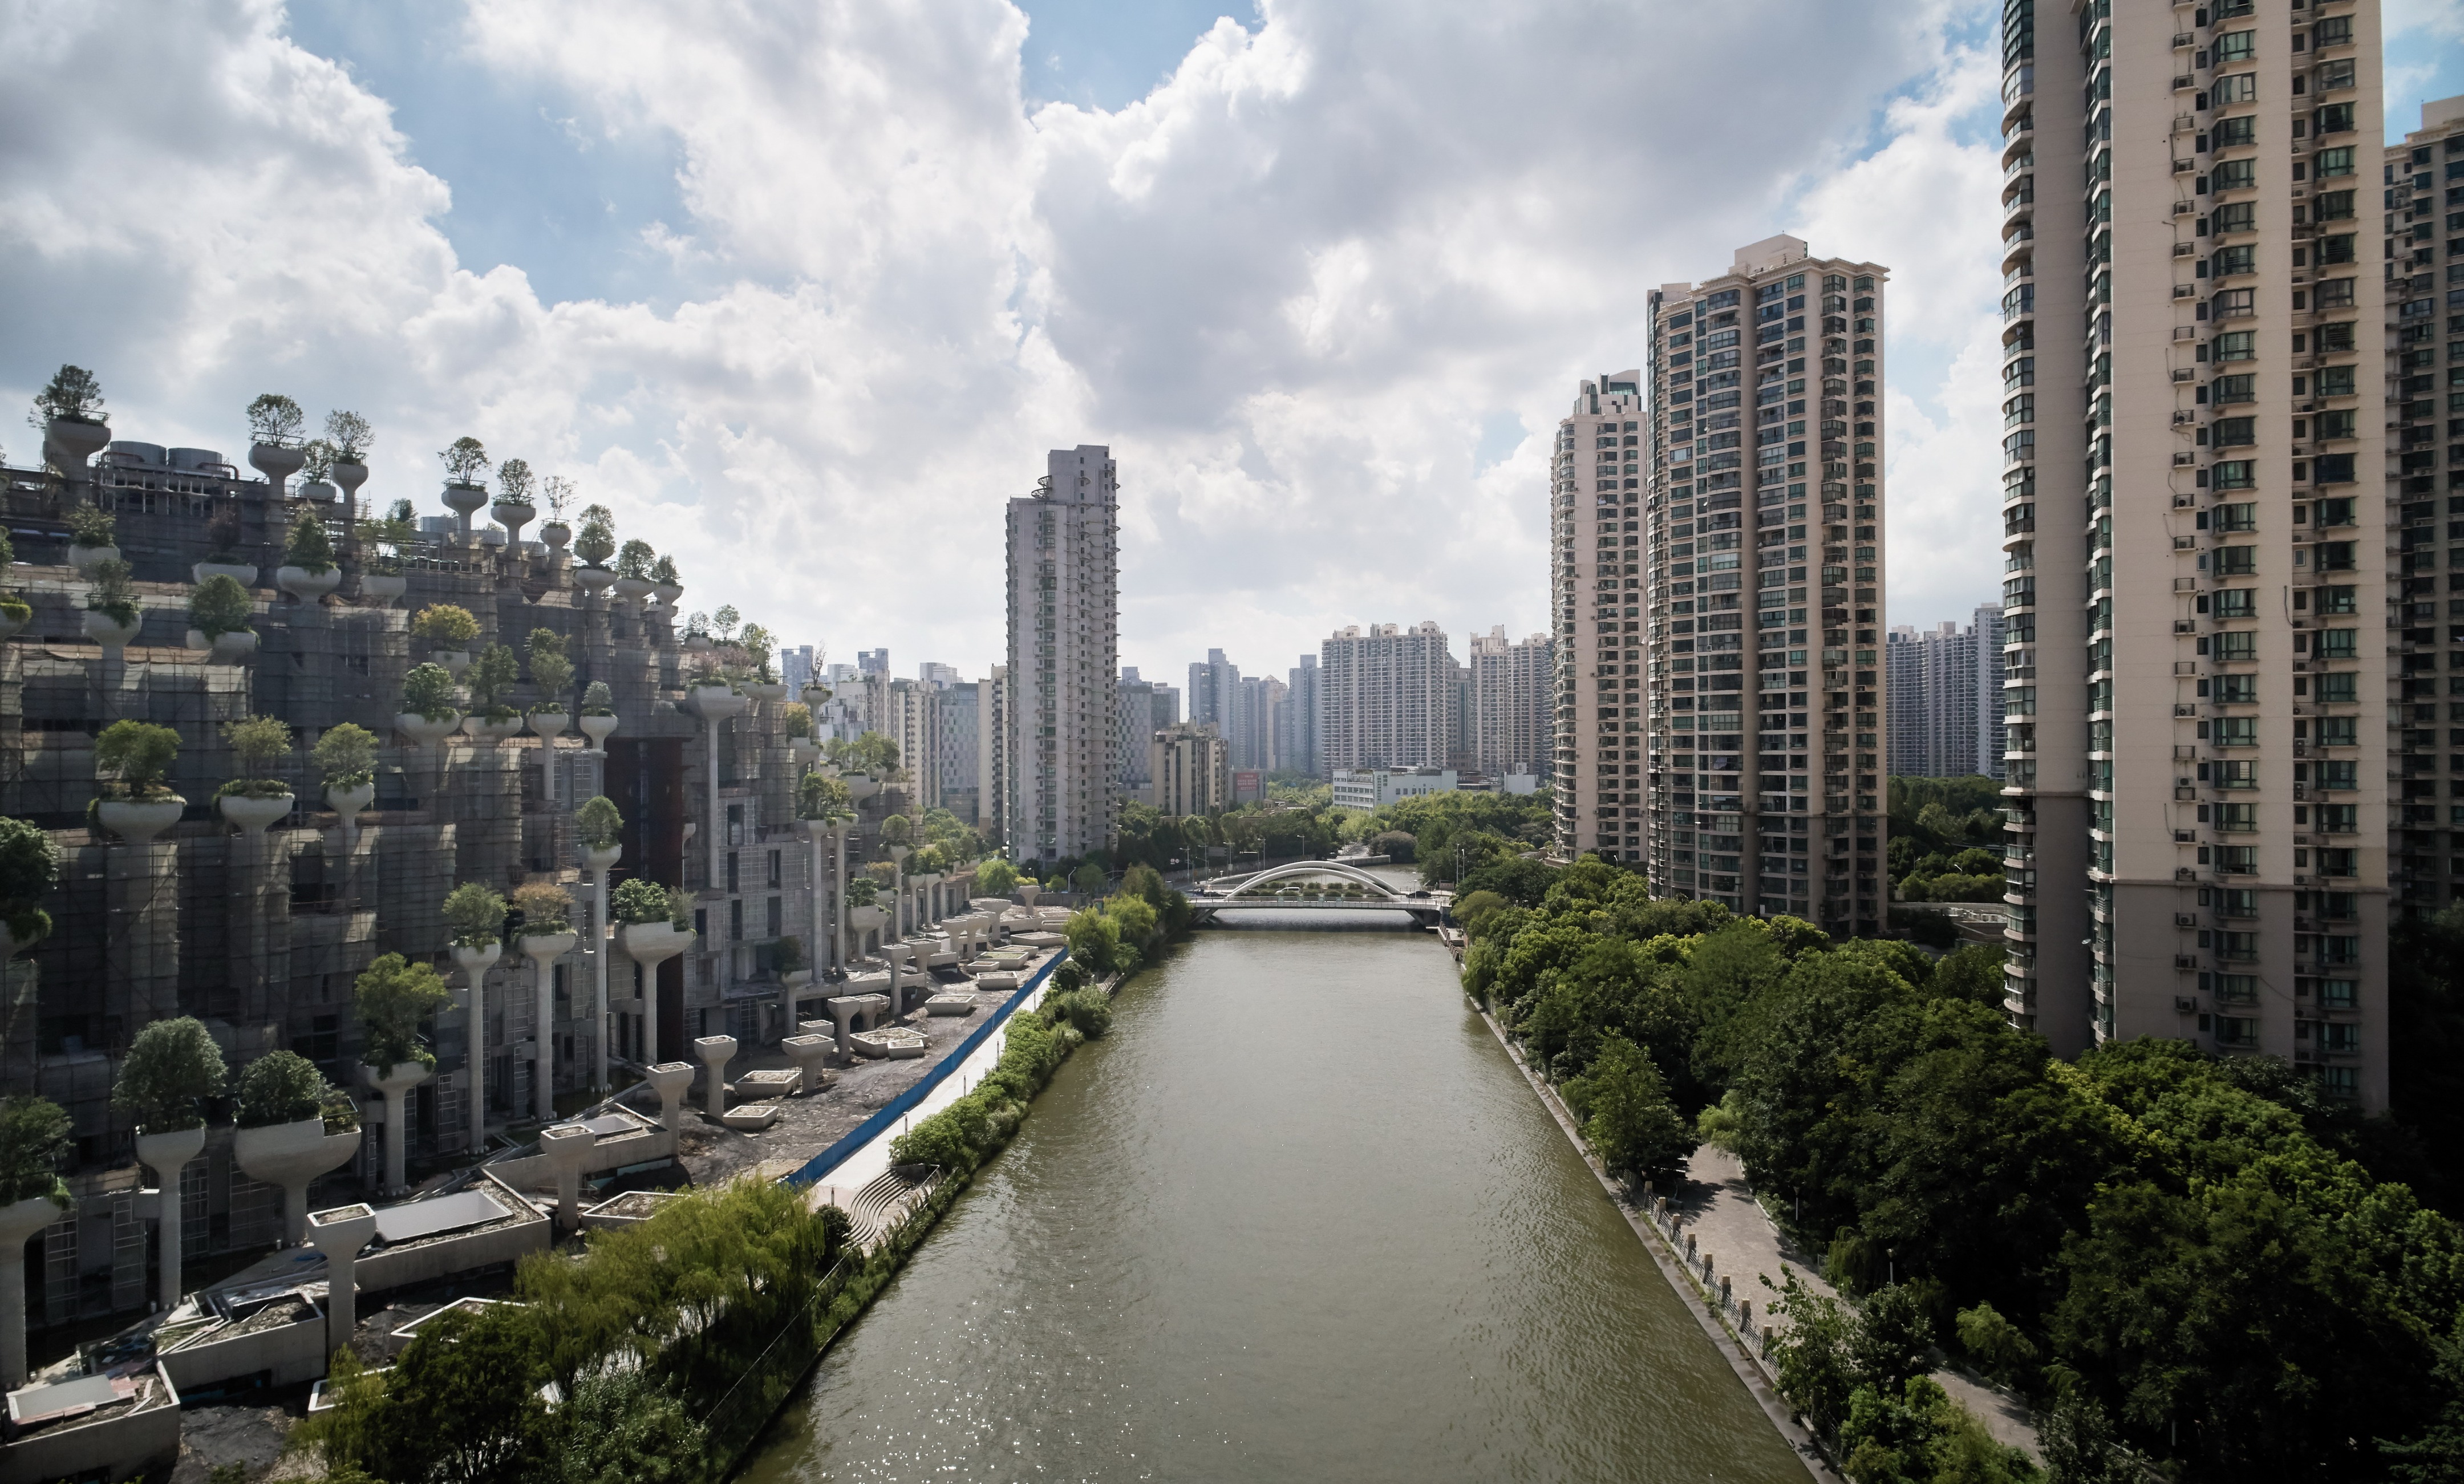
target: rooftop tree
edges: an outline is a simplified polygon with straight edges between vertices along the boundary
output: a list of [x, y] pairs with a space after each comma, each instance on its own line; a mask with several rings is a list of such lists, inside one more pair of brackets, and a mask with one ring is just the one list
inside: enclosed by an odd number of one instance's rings
[[255, 398], [245, 410], [253, 442], [286, 448], [298, 447], [305, 416], [297, 402], [283, 394], [264, 393]]
[[221, 1051], [202, 1022], [190, 1015], [149, 1022], [137, 1035], [123, 1058], [110, 1099], [112, 1106], [134, 1114], [143, 1132], [161, 1133], [197, 1127], [205, 1124], [204, 1101], [222, 1094], [229, 1077]]
[[407, 1061], [432, 1068], [437, 1058], [420, 1038], [420, 1025], [451, 1003], [451, 995], [435, 969], [429, 964], [408, 962], [399, 953], [386, 953], [374, 960], [356, 981], [353, 996], [364, 1037], [363, 1062], [382, 1071]]

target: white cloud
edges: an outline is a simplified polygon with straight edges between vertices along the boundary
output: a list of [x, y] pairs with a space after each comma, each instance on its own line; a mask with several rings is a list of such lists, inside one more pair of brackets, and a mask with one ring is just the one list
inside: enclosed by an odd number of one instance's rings
[[[102, 372], [127, 436], [231, 447], [247, 398], [268, 387], [367, 412], [381, 426], [375, 495], [434, 505], [432, 450], [461, 431], [579, 479], [686, 568], [694, 605], [731, 600], [790, 636], [980, 666], [1000, 653], [1000, 500], [1031, 485], [1045, 447], [1110, 441], [1125, 471], [1125, 659], [1168, 676], [1211, 644], [1276, 670], [1339, 622], [1435, 619], [1456, 631], [1545, 623], [1544, 445], [1581, 375], [1637, 363], [1647, 289], [1721, 269], [1731, 248], [1801, 220], [1818, 250], [1891, 263], [1895, 361], [1967, 379], [1894, 408], [1901, 578], [1991, 561], [1991, 414], [1968, 391], [1991, 285], [1991, 162], [1955, 139], [1984, 63], [1944, 50], [1945, 5], [1876, 11], [1799, 0], [1765, 7], [1597, 7], [1567, 0], [1457, 10], [1370, 0], [1269, 3], [1256, 32], [1220, 21], [1149, 97], [1114, 114], [1021, 100], [1022, 15], [1000, 0], [762, 6], [472, 2], [451, 61], [541, 92], [582, 136], [672, 139], [685, 214], [641, 236], [697, 288], [674, 305], [542, 299], [517, 266], [470, 273], [440, 232], [450, 186], [414, 165], [383, 98], [287, 40], [273, 0], [215, 0], [182, 8], [0, 0], [20, 82], [0, 102], [0, 380], [21, 396], [64, 359]], [[1474, 473], [1481, 426], [1503, 409], [1532, 431], [1516, 452]]]

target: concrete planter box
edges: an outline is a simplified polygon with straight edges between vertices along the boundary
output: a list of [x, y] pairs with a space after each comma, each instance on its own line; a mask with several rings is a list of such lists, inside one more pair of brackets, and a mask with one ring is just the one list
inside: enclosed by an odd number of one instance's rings
[[725, 1126], [741, 1131], [754, 1132], [764, 1130], [776, 1123], [781, 1115], [780, 1106], [770, 1103], [748, 1103], [730, 1109], [721, 1115], [720, 1121]]
[[178, 823], [186, 806], [185, 798], [151, 800], [104, 800], [99, 804], [98, 817], [104, 829], [127, 841], [140, 842], [150, 840]]
[[926, 1001], [926, 1009], [929, 1015], [938, 1016], [962, 1016], [974, 1014], [978, 1007], [973, 993], [943, 993], [935, 994]]
[[202, 1391], [232, 1381], [281, 1387], [317, 1380], [326, 1375], [328, 1357], [325, 1349], [326, 1324], [322, 1308], [302, 1294], [274, 1299], [275, 1303], [299, 1304], [302, 1314], [287, 1322], [251, 1325], [254, 1315], [221, 1320], [182, 1340], [160, 1355], [160, 1365], [174, 1385], [185, 1392]]
[[360, 597], [374, 602], [380, 607], [388, 607], [407, 591], [407, 578], [397, 575], [363, 574], [359, 585]]
[[493, 1179], [483, 1179], [474, 1189], [489, 1189], [509, 1211], [508, 1219], [482, 1227], [363, 1252], [356, 1262], [357, 1288], [363, 1294], [382, 1292], [482, 1269], [512, 1264], [530, 1253], [546, 1251], [551, 1243], [552, 1222], [514, 1189]]
[[278, 567], [275, 575], [277, 587], [302, 601], [313, 601], [334, 591], [341, 582], [342, 573], [339, 567], [329, 566], [321, 571], [312, 572], [305, 568], [287, 565]]
[[582, 1215], [584, 1229], [613, 1230], [639, 1224], [649, 1219], [668, 1203], [684, 1198], [678, 1193], [660, 1191], [631, 1191], [587, 1209]]
[[[136, 1376], [137, 1393], [132, 1401], [103, 1406], [91, 1412], [47, 1424], [33, 1422], [29, 1430], [0, 1446], [0, 1484], [37, 1484], [54, 1479], [100, 1477], [114, 1483], [143, 1474], [151, 1464], [169, 1462], [178, 1452], [182, 1413], [176, 1388], [159, 1363], [150, 1375]], [[10, 1394], [11, 1416], [39, 1417], [45, 1409], [45, 1392], [56, 1392], [58, 1387], [31, 1387]]]
[[748, 1072], [729, 1085], [731, 1094], [753, 1102], [773, 1102], [797, 1095], [803, 1090], [803, 1075], [800, 1068], [763, 1069]]
[[849, 1040], [858, 1054], [869, 1058], [897, 1059], [920, 1058], [924, 1054], [927, 1044], [923, 1037], [903, 1029], [871, 1031], [853, 1034]]
[[[667, 1163], [675, 1155], [676, 1137], [655, 1122], [620, 1107], [611, 1114], [634, 1124], [627, 1132], [601, 1132], [581, 1172], [585, 1177], [612, 1171]], [[516, 1190], [553, 1190], [555, 1172], [543, 1152], [501, 1160], [486, 1166], [489, 1175]]]
[[385, 1338], [385, 1352], [388, 1357], [397, 1357], [418, 1339], [423, 1328], [449, 1314], [459, 1313], [475, 1318], [489, 1308], [501, 1305], [521, 1306], [506, 1300], [464, 1296], [441, 1306], [391, 1331]]

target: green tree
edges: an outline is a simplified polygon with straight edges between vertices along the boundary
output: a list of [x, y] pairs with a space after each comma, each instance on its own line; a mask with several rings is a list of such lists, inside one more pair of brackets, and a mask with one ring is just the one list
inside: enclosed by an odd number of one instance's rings
[[294, 1052], [279, 1049], [256, 1058], [241, 1072], [236, 1088], [236, 1123], [239, 1127], [260, 1127], [303, 1121], [317, 1116], [325, 1094], [325, 1078], [313, 1062]]
[[983, 863], [977, 871], [976, 889], [988, 896], [1007, 897], [1015, 888], [1018, 879], [1017, 871], [1007, 861], [996, 859]]
[[503, 699], [520, 676], [518, 660], [510, 647], [500, 644], [486, 646], [476, 657], [467, 672], [467, 682], [474, 704], [489, 720], [506, 720], [518, 713]]
[[180, 744], [179, 733], [167, 727], [132, 720], [120, 720], [103, 729], [95, 741], [94, 755], [98, 769], [118, 784], [118, 797], [141, 800], [167, 797], [170, 792], [163, 780], [176, 759]]
[[432, 1069], [436, 1058], [420, 1037], [420, 1025], [451, 1003], [451, 995], [432, 965], [409, 962], [397, 952], [378, 956], [355, 982], [354, 997], [364, 1038], [363, 1062], [381, 1071], [411, 1060]]
[[1070, 956], [1090, 973], [1099, 975], [1112, 971], [1121, 947], [1116, 924], [1097, 907], [1086, 907], [1073, 912], [1066, 924], [1065, 934]]
[[479, 949], [499, 942], [507, 906], [503, 897], [482, 884], [467, 883], [455, 886], [443, 901], [441, 912], [456, 946]]
[[45, 1197], [66, 1211], [72, 1204], [71, 1192], [58, 1172], [75, 1146], [74, 1127], [66, 1112], [50, 1100], [18, 1093], [0, 1100], [0, 1205]]
[[150, 1022], [138, 1032], [123, 1058], [110, 1097], [113, 1107], [134, 1114], [142, 1131], [161, 1134], [203, 1125], [203, 1101], [222, 1094], [229, 1077], [221, 1051], [202, 1022], [190, 1015]]
[[556, 1454], [549, 1477], [559, 1484], [695, 1484], [708, 1477], [707, 1437], [701, 1424], [673, 1393], [654, 1384], [638, 1369], [584, 1376], [576, 1384], [569, 1403], [556, 1420]]
[[[1589, 1111], [1582, 1127], [1585, 1138], [1609, 1170], [1632, 1178], [1674, 1176], [1694, 1150], [1698, 1142], [1671, 1101], [1661, 1075], [1649, 1057], [1621, 1035], [1610, 1034], [1580, 1085], [1579, 1102]], [[1570, 1103], [1577, 1097], [1570, 1085]]]
[[253, 615], [253, 600], [246, 589], [231, 575], [218, 573], [209, 577], [193, 590], [188, 606], [189, 623], [209, 639], [225, 634], [250, 631]]
[[363, 1373], [346, 1350], [338, 1357], [328, 1389], [340, 1399], [336, 1408], [297, 1429], [301, 1443], [320, 1446], [329, 1462], [348, 1464], [383, 1480], [451, 1480], [480, 1484], [515, 1484], [548, 1476], [556, 1453], [554, 1422], [538, 1391], [548, 1376], [536, 1320], [517, 1305], [499, 1303], [477, 1311], [450, 1309], [433, 1316], [381, 1383]]
[[351, 789], [372, 783], [379, 741], [373, 732], [353, 723], [342, 722], [321, 731], [311, 753], [311, 761], [322, 781], [330, 788]]

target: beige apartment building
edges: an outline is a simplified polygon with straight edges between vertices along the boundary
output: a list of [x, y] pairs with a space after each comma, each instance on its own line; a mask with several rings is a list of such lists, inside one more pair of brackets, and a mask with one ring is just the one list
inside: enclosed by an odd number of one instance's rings
[[[1882, 869], [1886, 718], [1882, 688], [1883, 513], [1882, 314], [1886, 270], [1874, 263], [1812, 258], [1803, 240], [1778, 235], [1738, 250], [1728, 272], [1701, 284], [1669, 284], [1653, 293], [1640, 631], [1645, 713], [1639, 844], [1657, 893], [1721, 901], [1738, 912], [1798, 915], [1840, 935], [1882, 930], [1889, 882]], [[1610, 767], [1604, 706], [1584, 727], [1600, 769]], [[1633, 800], [1635, 740], [1620, 715], [1617, 754]], [[1619, 666], [1631, 670], [1637, 626], [1618, 609]]]
[[2004, 11], [2004, 482], [2010, 1011], [2067, 1053], [2104, 1039], [2157, 1036], [2287, 1058], [2366, 1108], [2385, 1104], [2387, 620], [2383, 469], [2383, 291], [2367, 253], [2367, 165], [2380, 152], [2378, 7], [2359, 0], [2228, 0], [2216, 5], [2013, 4]]
[[2389, 706], [2402, 724], [2395, 782], [2400, 791], [2389, 840], [2390, 870], [2401, 912], [2435, 912], [2464, 891], [2464, 836], [2450, 831], [2464, 826], [2464, 97], [2425, 104], [2419, 129], [2385, 152], [2382, 186], [2388, 325], [2387, 471], [2389, 519], [2400, 532], [2388, 555], [2390, 586], [2402, 607], [2394, 623], [2397, 659], [2388, 677]]
[[1146, 801], [1166, 816], [1204, 816], [1231, 807], [1232, 801], [1230, 745], [1219, 735], [1214, 723], [1178, 723], [1153, 732], [1149, 746], [1149, 780]]
[[1050, 862], [1111, 845], [1119, 812], [1117, 731], [1118, 472], [1106, 446], [1082, 446], [1048, 452], [1046, 471], [1032, 493], [1006, 502], [1007, 684], [1003, 694], [1002, 831], [1012, 860]]
[[1554, 632], [1554, 846], [1561, 860], [1595, 852], [1606, 862], [1639, 862], [1642, 858], [1644, 697], [1641, 489], [1649, 467], [1639, 368], [1583, 381], [1570, 416], [1561, 422], [1551, 458], [1551, 620]]
[[1542, 632], [1509, 643], [1501, 624], [1487, 634], [1470, 636], [1465, 727], [1474, 766], [1491, 778], [1519, 774], [1539, 775], [1552, 770], [1555, 675], [1551, 636]]

